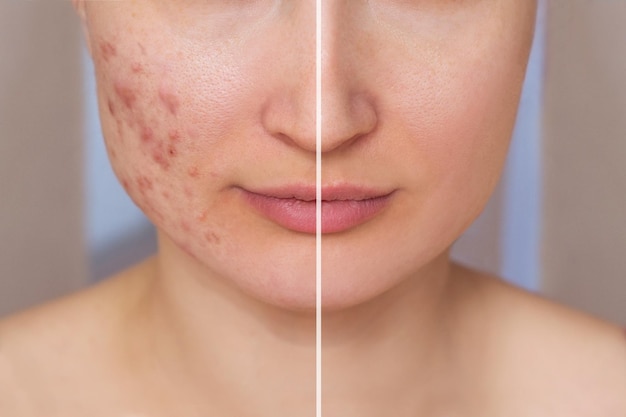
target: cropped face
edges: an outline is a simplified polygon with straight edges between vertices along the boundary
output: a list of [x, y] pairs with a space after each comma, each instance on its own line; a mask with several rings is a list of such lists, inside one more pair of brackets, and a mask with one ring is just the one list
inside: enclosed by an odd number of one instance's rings
[[[304, 184], [315, 184], [315, 38], [315, 2], [196, 0], [129, 0], [125, 1], [87, 1], [83, 3], [90, 47], [95, 65], [101, 121], [111, 163], [121, 183], [132, 198], [158, 228], [162, 237], [171, 241], [207, 269], [208, 274], [230, 283], [267, 302], [299, 309], [315, 297], [315, 239], [311, 234], [295, 232], [267, 219], [251, 201], [252, 193]], [[286, 136], [287, 129], [301, 136]]]
[[418, 274], [449, 248], [482, 210], [499, 177], [512, 131], [532, 39], [536, 2], [528, 0], [375, 0], [326, 2], [326, 71], [323, 100], [326, 104], [323, 130], [326, 150], [323, 156], [323, 182], [346, 181], [373, 189], [375, 195], [388, 196], [374, 218], [347, 233], [327, 234], [323, 240], [323, 298], [327, 307], [337, 308], [369, 299]]
[[[215, 277], [227, 281], [263, 301], [293, 309], [312, 308], [315, 302], [315, 46], [315, 1], [131, 0], [118, 2], [92, 1], [83, 2], [90, 46], [95, 63], [101, 119], [112, 166], [128, 193], [156, 225], [162, 234]], [[533, 29], [535, 2], [512, 0], [352, 0], [323, 2], [322, 29], [322, 162], [323, 300], [326, 307], [341, 308], [370, 299], [415, 274], [446, 250], [482, 209], [498, 178], [513, 125]]]

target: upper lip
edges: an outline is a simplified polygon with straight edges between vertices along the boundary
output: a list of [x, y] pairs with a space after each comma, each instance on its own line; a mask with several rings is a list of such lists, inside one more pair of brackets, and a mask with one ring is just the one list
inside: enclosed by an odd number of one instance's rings
[[[385, 197], [394, 192], [374, 187], [349, 184], [340, 184], [338, 185], [322, 185], [321, 190], [322, 201], [358, 201]], [[248, 192], [268, 197], [284, 199], [295, 199], [305, 201], [316, 201], [316, 189], [315, 185], [285, 185], [276, 187], [245, 189]]]

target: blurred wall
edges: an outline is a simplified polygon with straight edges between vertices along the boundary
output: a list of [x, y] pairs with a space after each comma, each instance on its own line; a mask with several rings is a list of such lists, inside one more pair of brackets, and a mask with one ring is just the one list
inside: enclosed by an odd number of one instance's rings
[[32, 2], [5, 0], [0, 2], [0, 315], [59, 295], [82, 286], [87, 275], [82, 227], [83, 212], [82, 187], [83, 170], [82, 107], [81, 75], [79, 30], [69, 2], [42, 1]]
[[542, 288], [550, 297], [626, 325], [626, 1], [549, 0], [545, 86], [543, 150], [543, 198]]

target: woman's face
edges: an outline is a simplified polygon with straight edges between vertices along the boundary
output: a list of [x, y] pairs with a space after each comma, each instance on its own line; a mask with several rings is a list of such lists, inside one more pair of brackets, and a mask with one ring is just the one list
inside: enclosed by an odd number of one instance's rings
[[[293, 309], [311, 308], [315, 301], [315, 237], [312, 221], [314, 191], [316, 166], [315, 0], [145, 0], [137, 1], [84, 3], [89, 42], [96, 68], [101, 119], [111, 162], [124, 188], [164, 235], [210, 272], [264, 301]], [[344, 307], [370, 299], [416, 273], [442, 254], [479, 213], [497, 181], [511, 134], [532, 35], [535, 2], [514, 0], [348, 0], [322, 2], [322, 198], [356, 201], [323, 203], [323, 301], [329, 307]], [[386, 194], [390, 196], [372, 204], [373, 211], [360, 199]], [[360, 221], [349, 220], [355, 212]]]

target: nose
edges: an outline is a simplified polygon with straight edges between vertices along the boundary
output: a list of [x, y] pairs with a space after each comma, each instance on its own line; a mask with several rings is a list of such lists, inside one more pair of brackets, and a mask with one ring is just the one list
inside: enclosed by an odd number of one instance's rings
[[353, 13], [353, 2], [334, 2], [324, 2], [322, 19], [321, 56], [322, 79], [321, 92], [322, 130], [321, 153], [328, 153], [334, 150], [347, 147], [371, 133], [376, 127], [378, 120], [374, 99], [366, 80], [368, 52], [367, 45], [363, 45], [362, 37], [359, 32], [358, 13]]
[[[351, 36], [356, 30], [347, 22], [351, 19], [349, 10], [341, 5], [350, 2], [324, 2], [322, 21], [313, 23], [322, 25], [321, 39], [315, 40], [315, 26], [295, 24], [291, 27], [298, 28], [298, 35], [291, 37], [284, 47], [285, 54], [295, 61], [290, 67], [291, 74], [286, 75], [281, 93], [277, 95], [265, 109], [264, 118], [265, 128], [275, 137], [310, 152], [316, 152], [316, 106], [318, 98], [321, 99], [321, 152], [324, 154], [347, 147], [366, 136], [376, 128], [378, 117], [373, 97], [368, 91], [358, 68], [367, 64], [365, 50], [356, 37]], [[317, 41], [321, 41], [321, 97], [316, 97], [316, 58], [315, 54]], [[300, 19], [306, 19], [306, 12], [302, 12]]]

